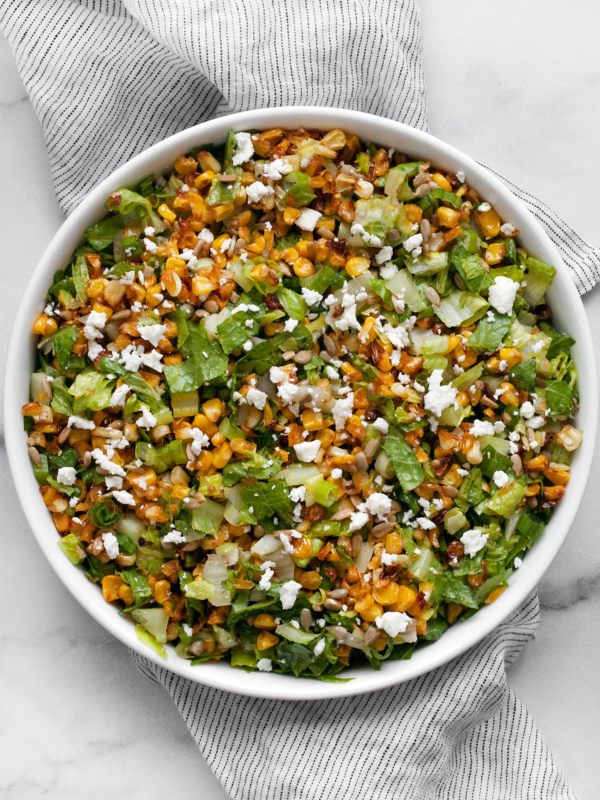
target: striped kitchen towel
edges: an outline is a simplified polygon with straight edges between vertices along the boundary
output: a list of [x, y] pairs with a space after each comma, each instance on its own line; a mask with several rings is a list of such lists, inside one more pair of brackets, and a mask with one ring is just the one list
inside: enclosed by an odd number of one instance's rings
[[[0, 7], [0, 25], [11, 45], [22, 77], [44, 131], [58, 200], [65, 213], [71, 211], [94, 185], [122, 163], [160, 139], [217, 115], [261, 107], [305, 104], [359, 109], [427, 130], [426, 96], [422, 70], [420, 24], [415, 0], [109, 0], [11, 0]], [[535, 593], [516, 614], [463, 656], [414, 681], [368, 695], [321, 702], [268, 701], [232, 695], [182, 679], [136, 654], [131, 655], [143, 674], [168, 689], [205, 758], [232, 798], [266, 800], [361, 798], [427, 800], [574, 800], [573, 794], [530, 718], [506, 684], [506, 668], [535, 633], [540, 610]], [[600, 250], [591, 247], [539, 201], [509, 183], [539, 219], [563, 255], [581, 294], [589, 290], [600, 277]]]

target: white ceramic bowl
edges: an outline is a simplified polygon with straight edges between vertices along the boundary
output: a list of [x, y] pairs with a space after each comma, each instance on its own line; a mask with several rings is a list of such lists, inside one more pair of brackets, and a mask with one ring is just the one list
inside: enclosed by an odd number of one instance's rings
[[[502, 183], [473, 160], [433, 136], [392, 121], [357, 112], [313, 107], [289, 107], [240, 113], [210, 121], [181, 132], [157, 144], [132, 159], [97, 186], [63, 224], [51, 242], [31, 278], [18, 313], [8, 353], [5, 381], [5, 432], [9, 461], [21, 503], [42, 550], [67, 588], [100, 624], [131, 648], [180, 675], [222, 690], [268, 698], [303, 700], [336, 697], [372, 691], [413, 678], [442, 665], [476, 644], [521, 604], [538, 583], [565, 540], [585, 490], [594, 450], [597, 413], [597, 384], [592, 340], [582, 303], [558, 251], [534, 217]], [[567, 492], [538, 543], [525, 558], [522, 567], [511, 576], [509, 588], [498, 600], [463, 623], [450, 628], [438, 641], [418, 650], [409, 661], [385, 661], [379, 673], [366, 666], [343, 673], [353, 680], [341, 685], [258, 672], [248, 673], [219, 663], [193, 667], [170, 648], [167, 663], [139, 643], [132, 623], [118, 614], [115, 607], [106, 603], [98, 586], [89, 583], [81, 569], [76, 569], [58, 548], [56, 530], [39, 493], [27, 451], [20, 407], [28, 400], [29, 382], [34, 353], [33, 321], [44, 305], [44, 298], [55, 270], [66, 266], [86, 227], [104, 217], [106, 197], [118, 188], [132, 187], [149, 174], [167, 170], [179, 155], [198, 145], [223, 142], [229, 130], [268, 129], [276, 127], [330, 129], [339, 127], [387, 147], [393, 147], [417, 159], [426, 159], [446, 171], [464, 170], [469, 184], [478, 190], [483, 199], [491, 202], [504, 220], [514, 222], [520, 231], [520, 243], [532, 254], [557, 267], [557, 276], [547, 296], [558, 328], [578, 340], [573, 350], [579, 369], [580, 410], [576, 424], [584, 430], [584, 443], [574, 458]]]

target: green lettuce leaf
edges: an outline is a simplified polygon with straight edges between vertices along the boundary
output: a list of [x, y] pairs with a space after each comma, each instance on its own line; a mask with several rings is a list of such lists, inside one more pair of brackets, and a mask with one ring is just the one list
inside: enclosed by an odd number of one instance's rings
[[136, 211], [141, 216], [152, 212], [152, 205], [148, 198], [146, 198], [131, 190], [124, 188], [111, 194], [104, 207], [117, 214], [126, 215]]
[[549, 381], [546, 385], [546, 392], [545, 396], [547, 405], [550, 415], [571, 415], [573, 408], [571, 390], [566, 382], [559, 380]]
[[509, 381], [514, 384], [517, 389], [528, 392], [532, 392], [535, 388], [536, 383], [537, 363], [535, 358], [530, 358], [515, 366], [510, 368], [509, 373]]
[[256, 483], [251, 486], [244, 486], [240, 491], [240, 497], [243, 503], [247, 505], [249, 513], [253, 519], [253, 524], [277, 517], [279, 522], [290, 528], [293, 524], [293, 514], [292, 510], [293, 504], [289, 495], [290, 491], [284, 478], [267, 483]]
[[490, 321], [487, 317], [481, 321], [468, 341], [468, 347], [479, 353], [486, 351], [492, 352], [495, 351], [507, 335], [514, 319], [514, 314], [504, 314], [494, 311], [494, 320]]
[[88, 298], [85, 287], [89, 279], [89, 271], [85, 257], [81, 252], [77, 257], [72, 269], [73, 279], [78, 300], [82, 302], [86, 302]]
[[101, 251], [106, 249], [112, 244], [117, 233], [124, 228], [125, 221], [119, 214], [107, 217], [103, 220], [89, 227], [84, 231], [84, 235], [91, 246], [96, 250]]
[[[235, 311], [217, 327], [217, 337], [224, 351], [228, 354], [244, 344], [251, 336], [255, 336], [259, 333], [261, 319], [266, 312], [266, 306], [261, 303], [255, 303], [249, 300], [247, 304], [258, 310]], [[249, 321], [251, 325], [247, 324]]]
[[223, 468], [223, 483], [225, 487], [231, 487], [238, 483], [242, 478], [253, 478], [259, 480], [269, 480], [275, 476], [282, 468], [282, 462], [281, 458], [269, 454], [268, 451], [264, 451], [252, 454], [250, 458], [242, 459], [238, 461], [231, 462]]
[[462, 580], [449, 573], [444, 573], [437, 578], [435, 582], [436, 591], [442, 599], [449, 603], [458, 603], [468, 608], [477, 609], [478, 605], [473, 596], [473, 593], [469, 585]]
[[78, 374], [68, 391], [75, 399], [73, 406], [73, 410], [76, 415], [88, 409], [92, 411], [97, 411], [109, 407], [111, 398], [113, 383], [102, 374], [93, 370], [87, 370]]
[[389, 433], [383, 443], [383, 449], [387, 456], [403, 490], [407, 492], [413, 489], [424, 481], [424, 474], [421, 466], [414, 452], [396, 427], [390, 426]]

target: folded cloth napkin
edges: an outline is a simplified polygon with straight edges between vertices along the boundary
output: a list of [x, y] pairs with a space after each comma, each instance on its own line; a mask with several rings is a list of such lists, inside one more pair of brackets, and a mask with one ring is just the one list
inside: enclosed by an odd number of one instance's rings
[[[260, 107], [307, 104], [350, 108], [393, 118], [426, 131], [427, 118], [418, 11], [414, 0], [228, 0], [12, 0], [0, 8], [0, 26], [12, 45], [18, 67], [45, 134], [57, 196], [64, 211], [69, 213], [98, 181], [136, 154], [161, 138], [218, 115]], [[573, 794], [527, 713], [507, 686], [505, 670], [535, 633], [540, 611], [535, 593], [516, 614], [463, 656], [418, 679], [373, 694], [323, 702], [283, 702], [238, 697], [182, 679], [133, 652], [132, 658], [145, 675], [168, 689], [204, 757], [232, 798], [257, 798], [410, 798], [414, 800], [525, 800], [574, 800]], [[600, 255], [543, 204], [510, 183], [510, 188], [529, 206], [559, 248], [581, 294], [589, 290], [600, 277]]]

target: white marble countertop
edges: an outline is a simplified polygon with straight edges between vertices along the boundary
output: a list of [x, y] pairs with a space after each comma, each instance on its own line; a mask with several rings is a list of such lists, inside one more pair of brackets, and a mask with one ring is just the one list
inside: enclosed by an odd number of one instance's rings
[[[4, 624], [0, 682], [3, 687], [1, 741], [4, 765], [0, 775], [0, 793], [8, 800], [80, 798], [99, 800], [116, 791], [126, 798], [161, 797], [175, 788], [179, 796], [197, 796], [199, 787], [207, 800], [227, 797], [198, 753], [170, 697], [138, 674], [123, 646], [98, 626], [63, 588], [35, 544], [11, 487], [6, 490], [3, 515], [4, 571], [1, 589]], [[581, 2], [575, 15], [558, 0], [505, 0], [501, 5], [471, 0], [424, 0], [422, 6], [425, 66], [432, 132], [505, 175], [550, 205], [594, 245], [599, 246], [597, 188], [600, 183], [600, 159], [598, 152], [600, 61], [596, 58], [600, 4]], [[599, 695], [593, 684], [600, 647], [594, 635], [600, 613], [600, 558], [594, 544], [597, 527], [598, 501], [594, 491], [600, 479], [600, 466], [595, 467], [570, 537], [541, 584], [542, 619], [538, 635], [509, 672], [509, 682], [531, 713], [580, 800], [598, 798]], [[0, 191], [3, 199], [0, 250], [3, 254], [2, 343], [7, 339], [27, 276], [62, 220], [54, 198], [42, 135], [5, 40], [0, 39]], [[584, 303], [592, 325], [600, 324], [600, 289], [585, 296]], [[1, 453], [0, 475], [7, 481], [6, 457]], [[0, 369], [4, 372], [4, 351], [0, 349]]]

